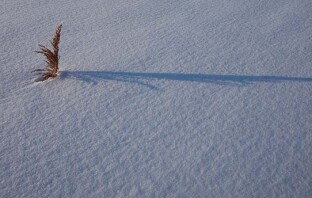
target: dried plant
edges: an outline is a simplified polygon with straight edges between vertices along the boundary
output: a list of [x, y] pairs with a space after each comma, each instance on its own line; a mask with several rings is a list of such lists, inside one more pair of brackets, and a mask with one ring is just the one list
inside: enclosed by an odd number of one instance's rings
[[59, 54], [60, 32], [61, 33], [62, 24], [58, 25], [55, 31], [54, 36], [52, 41], [50, 41], [51, 45], [52, 45], [53, 49], [51, 50], [46, 47], [42, 45], [39, 45], [40, 50], [34, 52], [44, 55], [46, 59], [45, 61], [47, 65], [46, 66], [44, 69], [37, 69], [33, 71], [36, 72], [37, 72], [42, 75], [42, 78], [38, 80], [40, 81], [44, 81], [50, 78], [55, 78], [58, 74], [59, 66], [58, 68], [59, 58], [60, 58], [58, 54]]

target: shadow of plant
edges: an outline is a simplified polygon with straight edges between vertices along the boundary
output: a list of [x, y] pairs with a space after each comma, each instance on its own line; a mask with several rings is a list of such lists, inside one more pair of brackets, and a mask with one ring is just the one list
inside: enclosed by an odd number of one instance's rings
[[126, 72], [97, 71], [61, 71], [61, 78], [73, 78], [94, 84], [98, 84], [98, 81], [107, 80], [111, 80], [123, 82], [139, 84], [148, 87], [152, 89], [158, 89], [157, 87], [146, 82], [148, 80], [162, 80], [183, 81], [205, 83], [212, 83], [224, 85], [228, 85], [241, 86], [250, 84], [255, 83], [261, 83], [266, 82], [275, 83], [288, 81], [289, 82], [312, 82], [312, 78], [304, 77], [295, 77], [273, 76], [253, 76], [231, 75], [219, 75], [197, 74], [190, 74], [168, 73], [148, 73]]

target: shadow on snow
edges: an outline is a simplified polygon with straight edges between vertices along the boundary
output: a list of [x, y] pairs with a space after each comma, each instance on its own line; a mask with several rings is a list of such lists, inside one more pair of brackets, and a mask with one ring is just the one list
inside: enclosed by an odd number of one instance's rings
[[268, 82], [272, 83], [285, 82], [312, 82], [312, 78], [306, 77], [295, 77], [273, 76], [252, 76], [234, 75], [194, 74], [170, 73], [148, 73], [126, 72], [98, 71], [62, 71], [60, 76], [63, 78], [73, 78], [95, 84], [99, 81], [104, 80], [111, 80], [123, 82], [132, 83], [143, 85], [148, 87], [152, 89], [157, 89], [157, 87], [146, 82], [146, 80], [163, 80], [184, 81], [204, 83], [212, 83], [224, 85], [230, 85], [239, 86], [246, 85], [254, 83], [259, 83]]

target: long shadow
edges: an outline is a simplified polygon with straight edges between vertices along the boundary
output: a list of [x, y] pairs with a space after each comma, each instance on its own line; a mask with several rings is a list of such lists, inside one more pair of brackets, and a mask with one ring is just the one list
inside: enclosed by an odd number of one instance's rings
[[204, 83], [212, 83], [226, 85], [231, 85], [238, 86], [247, 85], [253, 83], [263, 83], [268, 82], [272, 83], [285, 82], [312, 82], [312, 78], [306, 77], [296, 77], [274, 76], [254, 76], [232, 75], [220, 75], [198, 74], [191, 74], [169, 73], [147, 73], [125, 72], [99, 71], [61, 71], [61, 78], [73, 78], [95, 84], [99, 81], [106, 80], [111, 80], [138, 84], [146, 86], [152, 89], [156, 89], [158, 88], [146, 82], [148, 80], [163, 80], [184, 81]]

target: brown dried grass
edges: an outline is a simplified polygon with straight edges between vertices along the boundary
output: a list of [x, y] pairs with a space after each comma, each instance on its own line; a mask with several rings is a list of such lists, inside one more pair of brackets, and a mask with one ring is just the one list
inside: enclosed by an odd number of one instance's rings
[[42, 45], [39, 45], [40, 50], [34, 52], [44, 55], [46, 64], [47, 64], [45, 68], [43, 69], [37, 69], [33, 71], [36, 72], [37, 72], [42, 75], [42, 78], [38, 79], [40, 81], [44, 81], [50, 78], [55, 78], [58, 74], [59, 67], [58, 66], [60, 57], [59, 56], [59, 50], [60, 36], [62, 25], [63, 24], [58, 25], [55, 31], [54, 36], [52, 41], [50, 41], [51, 44], [53, 49], [51, 50], [46, 47]]

